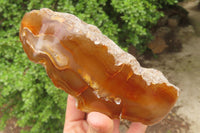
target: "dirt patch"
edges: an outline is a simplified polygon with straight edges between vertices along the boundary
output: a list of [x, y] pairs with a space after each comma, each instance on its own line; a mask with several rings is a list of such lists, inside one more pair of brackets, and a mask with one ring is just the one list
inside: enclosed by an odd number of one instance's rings
[[[20, 133], [21, 130], [29, 131], [31, 128], [30, 127], [26, 127], [22, 128], [17, 125], [17, 119], [13, 117], [14, 118], [9, 119], [6, 123], [6, 126], [4, 130], [2, 131], [0, 131], [0, 133]], [[0, 119], [3, 115], [3, 114], [0, 110]]]
[[169, 81], [176, 85], [180, 88], [180, 95], [174, 111], [174, 108], [172, 111], [162, 122], [152, 128], [148, 129], [147, 133], [198, 133], [200, 130], [200, 117], [199, 113], [200, 107], [200, 98], [199, 94], [200, 90], [200, 72], [199, 74], [200, 63], [199, 59], [200, 55], [200, 37], [196, 36], [194, 30], [192, 26], [188, 26], [179, 30], [178, 35], [179, 39], [182, 41], [183, 45], [181, 52], [166, 52], [156, 58], [141, 60], [143, 66], [152, 67], [162, 71]]
[[144, 59], [143, 57], [140, 57], [141, 64], [144, 66], [151, 67], [155, 68], [163, 72], [170, 82], [171, 82], [180, 88], [180, 95], [175, 107], [175, 112], [173, 108], [171, 113], [159, 124], [149, 128], [146, 133], [199, 133], [200, 129], [200, 117], [199, 113], [200, 107], [200, 60], [200, 37], [198, 33], [200, 33], [200, 11], [196, 9], [196, 4], [198, 4], [198, 1], [194, 1], [190, 3], [183, 4], [189, 12], [189, 19], [192, 25], [189, 25], [185, 27], [179, 27], [176, 33], [176, 37], [181, 41], [182, 45], [182, 50], [177, 52], [166, 52], [162, 54], [157, 56], [157, 58]]
[[17, 126], [17, 123], [16, 125], [17, 119], [15, 118], [11, 118], [13, 119], [9, 119], [6, 123], [6, 127], [3, 132], [4, 133], [20, 133], [21, 128]]
[[151, 126], [148, 127], [146, 133], [188, 133], [190, 125], [187, 121], [182, 118], [181, 116], [177, 115], [177, 111], [179, 107], [174, 107], [176, 108], [173, 108], [171, 112], [167, 115], [165, 119], [164, 119], [159, 123], [155, 125]]
[[171, 82], [180, 88], [180, 95], [175, 107], [169, 115], [161, 122], [156, 125], [149, 127], [146, 133], [199, 133], [200, 129], [200, 117], [199, 113], [200, 107], [200, 58], [200, 27], [200, 11], [197, 7], [199, 2], [199, 0], [192, 1], [181, 3], [180, 5], [187, 9], [188, 13], [188, 18], [191, 25], [186, 26], [182, 27], [178, 27], [174, 33], [174, 35], [169, 33], [170, 38], [175, 37], [174, 39], [178, 39], [182, 44], [181, 50], [170, 51], [166, 51], [159, 55], [153, 56], [146, 58], [143, 56], [139, 57], [142, 66], [155, 68], [163, 72], [170, 82]]

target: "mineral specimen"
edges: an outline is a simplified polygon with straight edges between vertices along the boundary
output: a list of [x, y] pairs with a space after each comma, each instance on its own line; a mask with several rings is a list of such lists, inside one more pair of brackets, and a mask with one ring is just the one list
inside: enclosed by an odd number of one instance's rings
[[77, 100], [77, 107], [81, 110], [86, 112], [97, 111], [105, 114], [113, 118], [128, 119], [126, 120], [141, 122], [148, 125], [154, 124], [162, 119], [170, 110], [176, 102], [178, 95], [178, 88], [168, 82], [161, 72], [154, 69], [142, 68], [134, 57], [120, 49], [114, 42], [104, 35], [101, 32], [98, 28], [92, 25], [85, 23], [75, 16], [67, 13], [54, 12], [48, 9], [42, 9], [40, 10], [34, 10], [25, 14], [21, 22], [20, 33], [20, 39], [23, 45], [24, 50], [30, 60], [36, 63], [42, 64], [45, 68], [49, 77], [50, 77], [55, 86], [74, 96]]

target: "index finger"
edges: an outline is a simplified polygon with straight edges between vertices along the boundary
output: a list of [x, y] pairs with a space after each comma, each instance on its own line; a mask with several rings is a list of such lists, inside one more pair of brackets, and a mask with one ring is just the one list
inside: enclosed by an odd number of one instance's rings
[[75, 98], [70, 95], [68, 95], [67, 106], [66, 110], [65, 123], [66, 124], [69, 122], [77, 121], [82, 120], [85, 118], [85, 113], [77, 109], [75, 103], [76, 105], [76, 101]]

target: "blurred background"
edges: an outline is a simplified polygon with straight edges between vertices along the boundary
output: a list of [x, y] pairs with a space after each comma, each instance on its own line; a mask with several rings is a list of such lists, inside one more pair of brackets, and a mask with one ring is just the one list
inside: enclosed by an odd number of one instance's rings
[[[41, 65], [37, 65], [29, 61], [23, 49], [19, 39], [19, 30], [20, 22], [24, 14], [34, 9], [48, 8], [55, 11], [71, 13], [77, 16], [81, 19], [90, 24], [96, 25], [100, 30], [117, 44], [124, 50], [135, 56], [144, 67], [152, 67], [161, 70], [167, 76], [168, 80], [181, 88], [180, 97], [176, 105], [164, 120], [156, 125], [149, 127], [146, 133], [196, 133], [200, 131], [200, 97], [199, 93], [200, 77], [200, 16], [200, 5], [198, 0], [129, 0], [37, 0], [0, 0], [0, 129], [0, 133], [48, 133], [60, 133], [63, 129], [64, 120], [67, 96], [62, 90], [55, 88], [53, 84], [48, 77], [44, 69]], [[126, 131], [130, 122], [122, 120], [120, 129], [122, 133]]]

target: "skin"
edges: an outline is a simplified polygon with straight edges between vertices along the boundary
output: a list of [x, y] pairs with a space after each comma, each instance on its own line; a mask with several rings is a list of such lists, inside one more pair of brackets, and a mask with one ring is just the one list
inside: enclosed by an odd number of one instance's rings
[[[112, 120], [107, 116], [101, 113], [97, 112], [92, 112], [87, 114], [77, 109], [75, 105], [75, 99], [71, 96], [69, 95], [68, 97], [66, 113], [64, 128], [63, 133], [119, 133], [119, 125], [120, 121], [117, 119]], [[130, 127], [126, 133], [145, 133], [147, 126], [140, 123], [134, 122], [132, 122], [130, 126]]]

